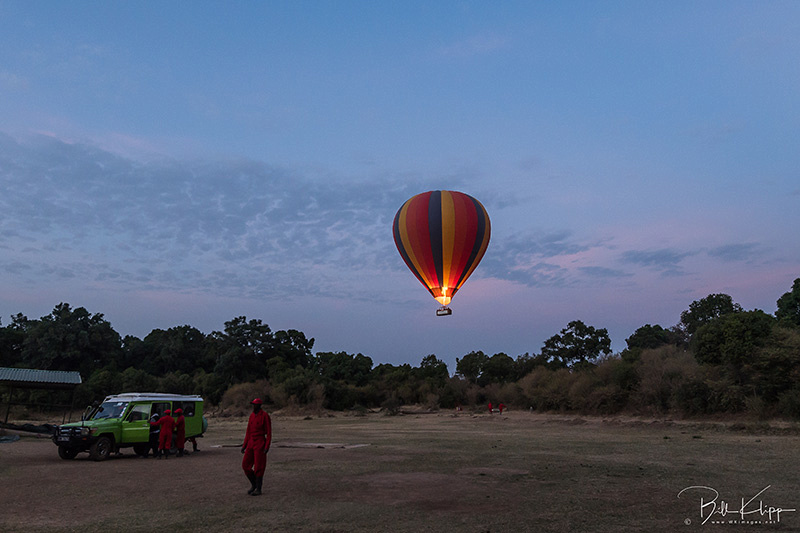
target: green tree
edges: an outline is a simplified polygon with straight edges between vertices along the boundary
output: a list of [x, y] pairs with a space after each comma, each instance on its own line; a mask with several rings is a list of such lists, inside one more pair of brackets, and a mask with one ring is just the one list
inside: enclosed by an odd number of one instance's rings
[[777, 301], [777, 310], [775, 314], [776, 318], [780, 320], [783, 324], [800, 327], [800, 277], [794, 280], [791, 291], [783, 294]]
[[319, 376], [324, 379], [344, 382], [358, 386], [362, 386], [368, 383], [373, 364], [372, 359], [361, 354], [351, 355], [344, 352], [333, 353], [331, 352], [321, 352], [316, 355], [314, 367]]
[[182, 372], [169, 372], [159, 379], [158, 391], [160, 392], [178, 394], [195, 394], [195, 385], [194, 381], [190, 375]]
[[511, 357], [504, 353], [497, 353], [488, 359], [484, 365], [482, 374], [478, 382], [479, 385], [484, 386], [490, 383], [506, 383], [513, 380], [515, 376], [515, 362]]
[[701, 326], [695, 333], [692, 340], [692, 346], [695, 358], [702, 364], [721, 365], [724, 375], [735, 385], [742, 385], [749, 381], [750, 373], [745, 370], [754, 361], [757, 350], [765, 346], [775, 322], [775, 318], [759, 310], [726, 314]]
[[297, 367], [306, 368], [310, 368], [313, 361], [312, 351], [315, 339], [306, 337], [303, 332], [291, 329], [286, 331], [278, 331], [273, 334], [273, 345], [268, 358], [276, 357], [280, 358], [288, 367], [293, 368]]
[[120, 336], [104, 318], [102, 314], [91, 314], [83, 307], [72, 309], [69, 304], [59, 303], [50, 314], [31, 325], [23, 346], [23, 363], [33, 368], [52, 370], [78, 371], [85, 377], [106, 366], [118, 366], [122, 358], [122, 348]]
[[460, 358], [456, 358], [456, 374], [462, 377], [472, 383], [476, 383], [482, 372], [485, 364], [489, 360], [488, 356], [481, 351], [473, 351]]
[[646, 324], [635, 331], [630, 337], [626, 339], [626, 343], [629, 349], [652, 349], [657, 348], [665, 344], [670, 344], [670, 332], [659, 325], [651, 326], [650, 324]]
[[[276, 392], [284, 394], [289, 404], [295, 403], [303, 405], [308, 404], [311, 399], [311, 394], [314, 389], [317, 377], [312, 370], [297, 366], [284, 372], [280, 383], [276, 385]], [[348, 405], [337, 405], [336, 408], [344, 408], [349, 407], [353, 404]]]
[[122, 385], [121, 374], [114, 369], [97, 369], [89, 376], [87, 380], [76, 388], [75, 393], [75, 401], [77, 405], [87, 405], [95, 401], [102, 400], [105, 396], [122, 392]]
[[142, 344], [136, 348], [140, 357], [137, 367], [153, 375], [162, 376], [170, 372], [192, 373], [196, 368], [210, 369], [213, 363], [208, 357], [209, 353], [207, 348], [206, 337], [203, 333], [191, 326], [186, 325], [165, 330], [155, 329], [143, 339]]
[[560, 366], [549, 361], [548, 362], [548, 357], [541, 354], [530, 355], [526, 353], [517, 357], [515, 361], [515, 381], [519, 381], [532, 372], [538, 367], [542, 366], [553, 369], [557, 368]]
[[33, 323], [20, 313], [11, 317], [13, 321], [8, 326], [0, 328], [0, 366], [7, 367], [13, 367], [22, 363], [23, 357], [23, 346], [29, 329]]
[[775, 325], [761, 348], [757, 348], [750, 366], [754, 372], [752, 380], [754, 387], [754, 393], [762, 397], [768, 402], [775, 402], [783, 395], [800, 384], [800, 329]]
[[540, 354], [549, 362], [560, 367], [568, 367], [579, 368], [590, 364], [601, 355], [611, 353], [611, 341], [605, 328], [596, 329], [583, 323], [580, 319], [571, 322], [556, 335], [546, 340]]
[[384, 400], [392, 399], [397, 405], [409, 403], [415, 401], [415, 388], [414, 383], [416, 379], [414, 376], [415, 370], [410, 364], [395, 365], [385, 363], [377, 365], [372, 369], [370, 383], [379, 390], [384, 391]]
[[218, 355], [214, 371], [221, 380], [229, 385], [266, 378], [268, 373], [267, 360], [271, 355], [274, 344], [274, 338], [268, 325], [264, 324], [258, 318], [248, 321], [246, 317], [241, 316], [225, 323], [225, 332], [215, 332], [211, 334], [212, 342], [216, 343]]
[[724, 294], [712, 294], [700, 300], [690, 303], [689, 309], [681, 313], [681, 324], [690, 335], [693, 335], [699, 327], [715, 319], [728, 314], [742, 312], [742, 307], [738, 304], [733, 302], [731, 296]]
[[217, 405], [220, 401], [227, 388], [226, 384], [220, 377], [213, 373], [208, 373], [202, 370], [198, 370], [193, 374], [194, 388], [194, 394], [200, 394], [203, 398], [207, 400], [212, 404]]
[[659, 325], [654, 325], [646, 324], [635, 331], [630, 337], [626, 339], [627, 348], [621, 354], [624, 360], [632, 362], [638, 360], [643, 350], [648, 349], [654, 349], [667, 344], [673, 344], [674, 342], [672, 333]]
[[419, 376], [429, 382], [442, 387], [449, 376], [449, 372], [446, 363], [439, 359], [434, 354], [430, 354], [422, 359], [419, 369]]
[[120, 380], [120, 387], [122, 392], [136, 392], [155, 391], [158, 386], [158, 379], [143, 370], [131, 366], [127, 368], [121, 373]]

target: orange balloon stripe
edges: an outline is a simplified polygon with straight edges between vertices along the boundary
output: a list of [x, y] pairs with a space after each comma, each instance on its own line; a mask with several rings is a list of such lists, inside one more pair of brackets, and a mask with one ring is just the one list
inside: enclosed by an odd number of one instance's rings
[[425, 284], [430, 290], [440, 284], [436, 272], [436, 266], [430, 251], [431, 247], [429, 228], [428, 213], [430, 194], [425, 193], [412, 199], [409, 204], [408, 219], [409, 244], [418, 262], [421, 276], [425, 279]]
[[[413, 202], [409, 200], [403, 206], [398, 214], [398, 221], [396, 225], [399, 235], [400, 242], [396, 243], [401, 252], [408, 267], [420, 281], [424, 285], [428, 288], [430, 287], [430, 281], [426, 273], [426, 269], [423, 262], [423, 256], [415, 253], [414, 240], [419, 237], [419, 233], [415, 229], [416, 225], [411, 206]], [[409, 217], [409, 211], [413, 214]], [[396, 242], [398, 237], [396, 233]]]

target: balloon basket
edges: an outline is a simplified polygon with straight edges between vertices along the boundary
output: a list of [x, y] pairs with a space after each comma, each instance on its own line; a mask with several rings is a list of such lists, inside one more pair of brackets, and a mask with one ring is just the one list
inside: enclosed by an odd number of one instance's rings
[[436, 310], [436, 315], [439, 316], [445, 316], [450, 315], [452, 314], [452, 310], [446, 306], [442, 306]]

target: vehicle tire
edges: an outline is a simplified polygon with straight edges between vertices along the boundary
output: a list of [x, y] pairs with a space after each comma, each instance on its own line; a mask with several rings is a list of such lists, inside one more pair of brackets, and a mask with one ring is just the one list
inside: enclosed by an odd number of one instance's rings
[[149, 443], [139, 443], [133, 445], [133, 449], [136, 454], [143, 457], [147, 456], [150, 450], [150, 446]]
[[101, 437], [91, 445], [89, 453], [91, 458], [96, 461], [102, 461], [108, 458], [112, 451], [112, 442], [110, 438], [106, 437]]
[[59, 457], [66, 460], [70, 460], [75, 458], [78, 452], [76, 449], [70, 448], [66, 446], [58, 446], [58, 451]]

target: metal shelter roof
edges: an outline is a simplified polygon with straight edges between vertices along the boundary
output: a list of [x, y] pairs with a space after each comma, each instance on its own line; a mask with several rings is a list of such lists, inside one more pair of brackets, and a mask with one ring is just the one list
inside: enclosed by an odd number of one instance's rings
[[66, 389], [73, 389], [82, 383], [80, 373], [76, 371], [61, 371], [15, 368], [0, 367], [0, 385], [23, 388]]

